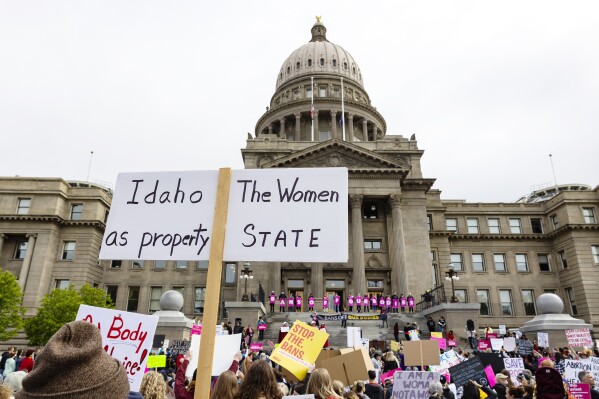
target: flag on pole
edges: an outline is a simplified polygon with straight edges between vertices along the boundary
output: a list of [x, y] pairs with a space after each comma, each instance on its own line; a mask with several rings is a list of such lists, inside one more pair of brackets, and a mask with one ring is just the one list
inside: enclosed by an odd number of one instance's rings
[[340, 116], [338, 123], [338, 128], [342, 126], [344, 121], [343, 120], [343, 112]]
[[311, 118], [312, 119], [314, 119], [315, 111], [314, 105], [312, 105], [311, 108], [310, 112]]

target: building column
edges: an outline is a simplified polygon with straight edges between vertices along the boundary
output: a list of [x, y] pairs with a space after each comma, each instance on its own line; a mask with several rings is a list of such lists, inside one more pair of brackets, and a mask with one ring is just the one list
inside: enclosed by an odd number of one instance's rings
[[394, 256], [391, 260], [391, 264], [392, 270], [396, 270], [395, 274], [398, 293], [403, 293], [407, 295], [409, 291], [409, 287], [407, 286], [405, 242], [404, 238], [401, 205], [401, 195], [390, 195], [388, 200], [391, 207], [392, 217], [393, 233], [392, 231], [393, 246], [395, 250]]
[[[313, 263], [311, 266], [311, 281], [310, 283], [311, 291], [315, 298], [320, 298], [324, 295], [323, 286], [324, 286], [323, 281], [323, 263]], [[308, 293], [304, 293], [305, 296], [309, 295], [309, 291]]]
[[280, 293], [281, 289], [281, 262], [273, 262], [272, 265], [272, 269], [271, 274], [272, 272], [271, 287], [271, 291], [275, 292], [277, 296], [277, 299]]
[[373, 124], [373, 141], [377, 142], [377, 129], [378, 131], [376, 124]]
[[21, 269], [19, 279], [19, 283], [23, 292], [25, 291], [28, 276], [30, 268], [37, 235], [35, 234], [28, 234], [28, 243], [27, 250]]
[[301, 113], [297, 112], [299, 113], [294, 113], [295, 119], [296, 119], [295, 124], [295, 141], [300, 141], [301, 137], [301, 129], [300, 125], [301, 119]]
[[0, 255], [1, 255], [3, 247], [4, 241], [4, 240], [6, 237], [6, 235], [1, 233], [0, 234]]
[[352, 142], [354, 141], [354, 133], [353, 118], [354, 118], [353, 114], [348, 114], [348, 137], [347, 141]]
[[316, 110], [314, 112], [314, 141], [318, 142], [319, 140], [320, 142], [319, 127], [319, 112], [320, 111]]
[[284, 139], [286, 138], [285, 129], [285, 118], [281, 118], [280, 121], [280, 125], [279, 138]]
[[364, 252], [364, 247], [362, 209], [362, 205], [363, 195], [350, 195], [351, 212], [352, 220], [352, 240], [353, 244], [352, 248], [353, 268], [353, 293], [361, 292], [359, 293], [367, 292], [366, 287]]
[[273, 134], [273, 125], [271, 122], [268, 126], [268, 134], [271, 135]]
[[368, 141], [368, 130], [367, 125], [368, 121], [365, 119], [363, 119], [362, 124], [363, 137], [363, 141]]
[[330, 111], [331, 117], [331, 137], [334, 139], [338, 138], [337, 137], [337, 127], [336, 120], [337, 112], [336, 110], [332, 110]]

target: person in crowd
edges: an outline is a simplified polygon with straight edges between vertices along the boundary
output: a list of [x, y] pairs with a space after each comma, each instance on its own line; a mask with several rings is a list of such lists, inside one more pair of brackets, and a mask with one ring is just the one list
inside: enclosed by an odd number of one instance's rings
[[0, 374], [3, 374], [3, 372], [5, 368], [5, 363], [6, 361], [9, 357], [14, 358], [14, 357], [17, 352], [16, 347], [12, 346], [11, 346], [7, 348], [7, 351], [3, 352], [1, 357], [0, 364]]
[[338, 396], [343, 396], [343, 391], [344, 393], [345, 388], [344, 384], [341, 381], [337, 380], [333, 380], [332, 384], [333, 390]]
[[419, 339], [421, 332], [416, 322], [414, 322], [413, 324], [412, 322], [411, 331], [412, 331], [411, 335], [412, 337], [414, 336], [419, 338], [417, 339]]
[[380, 371], [382, 368], [383, 363], [382, 362], [382, 355], [380, 351], [375, 350], [372, 355], [371, 359], [373, 366], [374, 369]]
[[485, 324], [485, 328], [484, 330], [485, 336], [486, 338], [488, 334], [493, 333], [493, 329], [487, 324]]
[[523, 399], [533, 399], [533, 398], [535, 394], [535, 386], [531, 384], [525, 386], [523, 386], [524, 390], [524, 394]]
[[252, 359], [249, 355], [245, 357], [241, 363], [241, 371], [245, 374], [243, 375], [247, 374], [248, 371], [252, 364]]
[[233, 330], [231, 321], [228, 321], [226, 325], [226, 330], [228, 334], [228, 335], [232, 335], [233, 334]]
[[337, 314], [340, 310], [341, 302], [341, 297], [336, 293], [333, 300], [334, 302], [334, 310]]
[[415, 300], [411, 293], [408, 293], [407, 300], [408, 309], [409, 313], [414, 313], [415, 304]]
[[166, 383], [162, 374], [155, 371], [150, 371], [143, 376], [140, 388], [140, 392], [143, 398], [144, 399], [164, 399], [167, 392], [167, 387]]
[[[86, 321], [75, 321], [64, 325], [50, 338], [36, 360], [35, 368], [22, 379], [22, 389], [16, 392], [15, 399], [49, 398], [127, 398], [129, 391], [129, 383], [125, 369], [121, 363], [105, 352], [102, 346], [102, 337], [97, 327]], [[20, 372], [16, 372], [9, 376], [15, 375]]]
[[430, 333], [435, 332], [436, 330], [436, 324], [432, 317], [429, 316], [426, 323], [428, 329]]
[[237, 393], [238, 387], [238, 381], [237, 377], [234, 372], [228, 370], [220, 374], [218, 378], [210, 396], [211, 399], [233, 399]]
[[369, 399], [367, 395], [366, 397], [365, 390], [365, 385], [363, 381], [355, 381], [352, 386], [352, 390], [356, 395], [359, 399]]
[[323, 312], [328, 313], [329, 307], [329, 301], [328, 296], [325, 295], [322, 299], [322, 308]]
[[359, 399], [355, 392], [351, 391], [346, 391], [348, 392], [344, 392], [342, 398], [345, 399]]
[[289, 292], [289, 295], [287, 299], [288, 305], [288, 312], [294, 312], [295, 310], [295, 298], [293, 294], [294, 293]]
[[481, 391], [485, 393], [489, 399], [496, 399], [497, 395], [495, 391], [486, 387], [482, 386], [482, 385], [475, 381], [472, 380], [464, 385], [463, 390], [462, 399], [480, 399], [480, 393]]
[[505, 376], [507, 380], [507, 384], [506, 387], [508, 388], [514, 386], [515, 386], [508, 369], [504, 369], [499, 373]]
[[372, 312], [376, 312], [377, 310], [378, 303], [376, 295], [373, 293], [372, 292], [370, 299], [371, 306], [371, 310]]
[[15, 358], [16, 356], [16, 351], [13, 351], [8, 353], [6, 360], [5, 358], [4, 368], [3, 372], [1, 374], [3, 378], [5, 378], [12, 373], [18, 370], [17, 369]]
[[35, 351], [30, 349], [26, 351], [25, 356], [21, 362], [19, 366], [18, 371], [20, 371], [24, 370], [28, 372], [32, 371], [34, 365], [34, 361], [33, 356]]
[[2, 383], [2, 385], [8, 387], [14, 393], [22, 389], [22, 381], [27, 374], [27, 371], [16, 371], [7, 376]]
[[381, 321], [381, 325], [380, 328], [382, 328], [389, 327], [388, 322], [388, 308], [384, 307], [381, 307], [381, 309], [379, 317]]
[[590, 371], [586, 370], [585, 371], [581, 371], [578, 376], [580, 381], [580, 382], [588, 384], [590, 386], [591, 398], [592, 399], [599, 399], [599, 391], [596, 390], [596, 383], [593, 375]]
[[[446, 376], [441, 374], [439, 383], [440, 382], [443, 388], [443, 398], [446, 399], [454, 399], [456, 398], [455, 393], [447, 382]], [[455, 385], [451, 385], [454, 389], [455, 391]]]
[[454, 348], [454, 345], [450, 345], [449, 340], [450, 342], [450, 340], [455, 342], [456, 340], [456, 338], [453, 330], [449, 330], [446, 335], [447, 341], [448, 339], [447, 343], [449, 348], [452, 349]]
[[8, 387], [6, 386], [0, 385], [0, 399], [10, 399], [14, 398], [12, 390]]
[[315, 300], [315, 299], [312, 293], [311, 292], [308, 298], [308, 311], [310, 312], [314, 312]]
[[508, 386], [508, 378], [505, 374], [499, 373], [495, 375], [496, 383], [493, 387], [493, 388], [497, 394], [498, 399], [506, 399], [506, 394]]
[[266, 321], [263, 320], [262, 316], [260, 316], [257, 322], [257, 328], [259, 335], [259, 340], [262, 341], [264, 337], [264, 330], [259, 327], [263, 325], [266, 326]]
[[443, 316], [440, 316], [440, 317], [437, 324], [437, 331], [443, 333], [445, 332], [446, 322]]
[[523, 386], [528, 385], [530, 384], [532, 379], [531, 378], [528, 374], [523, 373], [519, 373], [517, 377], [517, 381]]
[[407, 306], [407, 299], [403, 293], [401, 293], [399, 299], [399, 304], [401, 311], [401, 313], [405, 313], [405, 310]]
[[[319, 330], [325, 333], [327, 333], [327, 330], [324, 322], [320, 326]], [[329, 344], [328, 341], [328, 337], [323, 346], [323, 348], [327, 348]]]
[[245, 376], [235, 396], [235, 399], [281, 399], [283, 396], [278, 386], [272, 367], [268, 365], [265, 361], [257, 360], [251, 366]]
[[279, 296], [279, 312], [285, 312], [286, 300], [286, 296], [284, 292], [280, 292], [282, 293]]
[[371, 399], [383, 399], [384, 390], [382, 386], [376, 381], [376, 372], [373, 370], [369, 370], [368, 373], [369, 380], [365, 385], [365, 394]]
[[361, 313], [362, 301], [362, 297], [359, 292], [355, 297], [356, 309], [358, 313]]
[[412, 329], [412, 327], [410, 323], [408, 322], [406, 322], [404, 328], [404, 335], [406, 340], [409, 340], [410, 338], [410, 332]]
[[397, 321], [394, 325], [393, 330], [394, 338], [396, 342], [399, 342], [399, 325]]
[[368, 295], [368, 294], [365, 293], [362, 301], [364, 312], [366, 313], [370, 311], [370, 299]]
[[313, 370], [308, 381], [306, 390], [306, 394], [313, 394], [316, 399], [339, 399], [342, 397], [336, 393], [333, 388], [332, 380], [328, 371], [323, 368]]
[[353, 311], [354, 301], [354, 295], [350, 293], [347, 300], [347, 304], [348, 306], [349, 312], [352, 312]]
[[296, 295], [296, 301], [295, 310], [296, 312], [300, 312], [302, 311], [303, 303], [303, 299], [298, 292]]
[[[189, 350], [181, 360], [180, 358], [180, 363], [177, 368], [174, 391], [176, 399], [194, 399], [197, 369], [194, 372], [191, 379], [187, 385], [185, 383], [186, 379], [185, 374], [191, 358], [191, 353]], [[235, 355], [229, 370], [236, 374], [238, 370], [240, 362], [242, 358], [241, 352], [238, 351]]]
[[523, 399], [525, 394], [525, 391], [523, 387], [518, 386], [518, 387], [515, 386], [507, 388], [506, 397], [508, 399]]
[[388, 350], [383, 357], [383, 373], [385, 373], [396, 369], [399, 368], [399, 363], [393, 352], [394, 351]]
[[273, 313], [274, 313], [275, 309], [276, 297], [274, 290], [269, 294], [269, 298], [270, 312]]
[[246, 337], [248, 347], [252, 341], [253, 335], [254, 335], [254, 331], [251, 325], [249, 323], [244, 332], [244, 333]]
[[562, 353], [558, 351], [557, 350], [554, 354], [554, 368], [563, 376], [565, 373], [565, 362], [563, 358]]
[[441, 383], [436, 381], [434, 381], [429, 384], [428, 392], [429, 394], [429, 399], [439, 399], [443, 398], [443, 387]]
[[399, 313], [399, 298], [395, 292], [394, 292], [392, 296], [391, 295], [392, 305], [392, 313]]
[[378, 303], [380, 310], [382, 311], [386, 304], [386, 300], [384, 294], [381, 294], [378, 299], [379, 302]]

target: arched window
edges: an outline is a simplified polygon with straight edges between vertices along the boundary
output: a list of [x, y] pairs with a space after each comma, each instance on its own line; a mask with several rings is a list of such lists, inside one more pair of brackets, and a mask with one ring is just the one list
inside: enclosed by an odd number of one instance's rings
[[344, 70], [347, 70], [348, 69], [348, 65], [347, 62], [344, 62], [343, 67]]
[[300, 62], [297, 62], [296, 65], [296, 69], [299, 70], [300, 68]]
[[337, 66], [337, 61], [338, 60], [334, 59], [332, 61], [332, 66], [336, 68]]
[[287, 67], [287, 74], [290, 74], [290, 67]]
[[352, 69], [352, 73], [355, 75], [356, 74], [356, 70], [354, 66]]
[[320, 66], [324, 66], [325, 64], [325, 60], [324, 58], [320, 58]]
[[308, 67], [311, 67], [312, 65], [312, 59], [308, 59]]

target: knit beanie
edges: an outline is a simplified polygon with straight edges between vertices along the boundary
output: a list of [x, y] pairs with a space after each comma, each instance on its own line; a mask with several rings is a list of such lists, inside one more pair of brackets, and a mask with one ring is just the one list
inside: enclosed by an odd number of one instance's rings
[[127, 398], [129, 391], [129, 384], [126, 372], [120, 362], [113, 358], [104, 351], [100, 332], [97, 327], [86, 321], [76, 321], [67, 324], [60, 328], [51, 338], [36, 358], [33, 370], [22, 380], [22, 389], [15, 394], [15, 399], [46, 398], [84, 398], [88, 399], [121, 398]]

